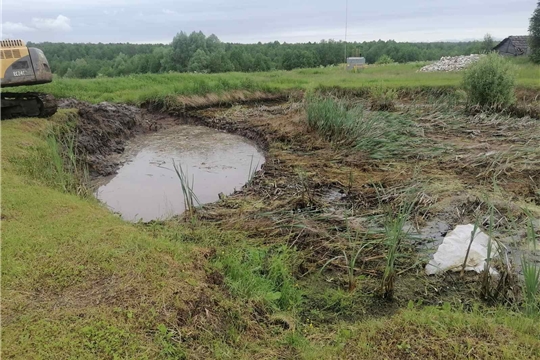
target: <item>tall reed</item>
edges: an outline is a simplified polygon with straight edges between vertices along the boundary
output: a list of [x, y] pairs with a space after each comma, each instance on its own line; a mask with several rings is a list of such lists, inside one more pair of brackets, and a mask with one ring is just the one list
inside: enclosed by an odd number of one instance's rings
[[[540, 301], [538, 297], [540, 286], [540, 266], [526, 259], [525, 255], [522, 255], [521, 262], [524, 279], [522, 287], [524, 295], [524, 300], [526, 312], [530, 315], [537, 314], [540, 310]], [[529, 213], [529, 218], [527, 226], [527, 231], [526, 236], [529, 249], [533, 251], [537, 249], [537, 242], [536, 235], [532, 218]]]
[[53, 177], [56, 184], [62, 191], [76, 194], [83, 197], [88, 196], [90, 192], [87, 186], [88, 182], [88, 169], [80, 160], [76, 148], [76, 140], [74, 134], [70, 134], [62, 135], [53, 131], [47, 136], [46, 140], [47, 150], [53, 172]]
[[350, 227], [347, 221], [347, 237], [349, 244], [348, 249], [349, 247], [350, 251], [342, 250], [342, 255], [336, 256], [327, 261], [323, 266], [320, 271], [321, 272], [332, 262], [337, 260], [344, 259], [347, 268], [348, 290], [349, 292], [353, 292], [356, 288], [357, 284], [355, 276], [356, 263], [360, 255], [364, 249], [373, 244], [372, 242], [366, 242], [367, 232], [363, 237], [361, 241], [360, 240], [359, 234], [356, 230], [354, 237], [351, 233]]
[[180, 164], [176, 164], [173, 158], [173, 166], [177, 175], [177, 176], [180, 181], [183, 195], [184, 203], [185, 210], [189, 213], [190, 216], [194, 215], [195, 211], [195, 203], [200, 204], [198, 199], [193, 190], [194, 188], [194, 179], [193, 175], [190, 183], [189, 176], [187, 168], [186, 168], [185, 172]]
[[383, 298], [391, 299], [393, 298], [396, 273], [395, 266], [396, 259], [399, 255], [401, 245], [407, 234], [404, 227], [409, 218], [414, 205], [414, 201], [401, 204], [397, 210], [397, 212], [388, 212], [386, 218], [384, 226], [386, 248], [386, 264], [381, 285], [381, 294]]

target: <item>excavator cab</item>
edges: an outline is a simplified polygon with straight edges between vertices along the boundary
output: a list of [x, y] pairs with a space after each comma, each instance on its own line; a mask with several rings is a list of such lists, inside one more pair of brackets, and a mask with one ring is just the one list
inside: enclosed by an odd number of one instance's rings
[[2, 89], [1, 108], [2, 112], [2, 119], [12, 118], [19, 116], [30, 116], [47, 117], [55, 113], [57, 109], [56, 102], [52, 96], [34, 92], [28, 93], [8, 93], [4, 92], [4, 88], [11, 87], [42, 84], [52, 82], [53, 76], [48, 62], [43, 52], [39, 49], [31, 47], [28, 49], [22, 40], [4, 40], [0, 42], [0, 72], [1, 74], [0, 85]]

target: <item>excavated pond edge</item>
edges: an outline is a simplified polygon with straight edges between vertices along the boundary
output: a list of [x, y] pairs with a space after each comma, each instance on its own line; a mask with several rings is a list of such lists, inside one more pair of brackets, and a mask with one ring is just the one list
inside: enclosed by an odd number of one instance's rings
[[289, 97], [283, 95], [279, 96], [265, 97], [261, 99], [250, 99], [233, 103], [209, 104], [205, 106], [174, 108], [167, 109], [158, 103], [147, 103], [140, 107], [129, 105], [104, 102], [97, 104], [93, 104], [73, 99], [60, 99], [60, 109], [77, 109], [78, 118], [72, 131], [75, 135], [75, 144], [78, 155], [88, 167], [91, 180], [115, 174], [122, 164], [119, 156], [124, 152], [126, 142], [134, 137], [147, 133], [155, 132], [178, 125], [193, 125], [204, 126], [244, 137], [253, 142], [266, 155], [269, 145], [264, 135], [263, 131], [239, 124], [225, 123], [221, 122], [195, 114], [194, 111], [203, 109], [220, 107], [225, 108], [239, 105], [280, 103], [286, 101]]

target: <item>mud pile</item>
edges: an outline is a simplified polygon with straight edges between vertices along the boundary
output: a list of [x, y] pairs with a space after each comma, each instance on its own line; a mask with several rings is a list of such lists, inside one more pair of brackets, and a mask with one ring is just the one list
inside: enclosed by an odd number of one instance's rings
[[473, 54], [466, 56], [443, 57], [438, 61], [423, 67], [419, 70], [420, 72], [455, 71], [459, 71], [464, 69], [480, 59], [481, 55]]
[[112, 163], [104, 158], [114, 153], [123, 153], [125, 141], [141, 130], [142, 125], [148, 122], [142, 110], [133, 106], [103, 102], [96, 105], [71, 99], [60, 101], [60, 108], [78, 108], [79, 120], [76, 125], [75, 132], [77, 135], [77, 151], [85, 157], [92, 176], [100, 175], [105, 176], [114, 172], [118, 164]]

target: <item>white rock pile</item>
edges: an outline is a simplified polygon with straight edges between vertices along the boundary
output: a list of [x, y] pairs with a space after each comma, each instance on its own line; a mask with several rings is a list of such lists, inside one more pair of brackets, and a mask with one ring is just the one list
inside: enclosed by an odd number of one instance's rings
[[444, 72], [453, 71], [459, 71], [464, 69], [473, 63], [480, 59], [481, 55], [476, 54], [472, 54], [467, 56], [466, 55], [451, 57], [443, 57], [438, 61], [423, 67], [418, 71], [423, 72], [427, 72], [446, 71]]

